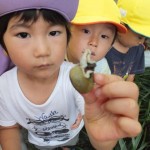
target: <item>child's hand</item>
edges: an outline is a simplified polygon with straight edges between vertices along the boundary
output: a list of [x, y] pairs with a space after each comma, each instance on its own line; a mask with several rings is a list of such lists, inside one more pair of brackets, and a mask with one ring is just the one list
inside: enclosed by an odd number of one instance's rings
[[85, 111], [84, 120], [86, 129], [89, 135], [90, 140], [93, 145], [96, 149], [112, 149], [115, 145], [118, 139], [126, 137], [133, 137], [138, 135], [141, 131], [141, 126], [139, 122], [138, 123], [139, 107], [137, 101], [139, 93], [139, 91], [137, 87], [134, 83], [125, 81], [121, 78], [117, 76], [109, 75], [105, 75], [95, 74], [94, 80], [95, 78], [96, 87], [92, 91], [88, 93], [83, 95], [85, 99]]
[[79, 113], [75, 122], [71, 127], [71, 129], [75, 129], [79, 126], [82, 119], [82, 117], [81, 113]]

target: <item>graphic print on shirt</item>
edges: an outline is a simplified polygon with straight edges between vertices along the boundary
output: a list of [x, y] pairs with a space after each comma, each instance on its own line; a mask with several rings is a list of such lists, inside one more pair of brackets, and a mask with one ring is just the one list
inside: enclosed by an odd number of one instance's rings
[[48, 143], [52, 141], [64, 141], [69, 139], [69, 129], [68, 124], [69, 118], [68, 118], [64, 115], [60, 115], [59, 113], [55, 111], [51, 111], [48, 115], [44, 113], [42, 113], [38, 118], [36, 115], [35, 119], [33, 119], [27, 118], [27, 124], [33, 129], [35, 136], [36, 136], [43, 139], [43, 142], [47, 142]]
[[130, 74], [131, 71], [133, 67], [134, 62], [133, 61], [128, 64], [125, 63], [127, 62], [121, 61], [115, 61], [117, 62], [113, 62], [114, 69], [113, 67], [114, 71], [114, 74], [116, 74], [124, 78], [127, 78], [128, 74]]
[[143, 73], [145, 68], [144, 65], [144, 49], [142, 45], [138, 45], [140, 46], [131, 47], [128, 51], [129, 52], [125, 53], [120, 52], [113, 47], [111, 49], [107, 54], [106, 57], [108, 63], [112, 74], [116, 74], [124, 78], [125, 79], [127, 78], [129, 74], [139, 74]]

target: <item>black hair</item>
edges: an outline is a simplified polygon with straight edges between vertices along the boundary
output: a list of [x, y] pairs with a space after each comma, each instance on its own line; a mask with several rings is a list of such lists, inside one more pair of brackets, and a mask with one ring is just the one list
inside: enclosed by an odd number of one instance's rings
[[65, 26], [67, 35], [67, 42], [68, 44], [71, 35], [70, 30], [70, 26], [69, 24], [63, 16], [56, 12], [52, 10], [40, 9], [42, 10], [37, 10], [33, 9], [35, 10], [29, 10], [19, 11], [8, 14], [1, 17], [0, 18], [0, 43], [5, 50], [6, 50], [5, 44], [3, 38], [4, 34], [6, 31], [8, 26], [9, 20], [13, 17], [20, 17], [20, 21], [26, 22], [30, 22], [32, 23], [36, 22], [40, 14], [41, 15], [42, 15], [45, 21], [46, 21], [53, 24], [54, 25], [58, 25], [56, 24], [60, 25]]
[[113, 45], [116, 39], [117, 35], [117, 28], [115, 26], [115, 34], [111, 45]]
[[112, 42], [112, 46], [113, 45], [116, 39], [117, 35], [117, 30], [116, 28], [114, 38]]

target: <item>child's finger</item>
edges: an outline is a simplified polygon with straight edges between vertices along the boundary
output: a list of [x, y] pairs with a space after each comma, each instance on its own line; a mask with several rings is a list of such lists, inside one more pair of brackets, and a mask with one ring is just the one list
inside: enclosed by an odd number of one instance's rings
[[139, 107], [136, 101], [132, 99], [127, 98], [125, 99], [116, 99], [106, 102], [105, 107], [105, 109], [113, 114], [117, 115], [124, 116], [138, 120], [139, 108]]
[[131, 98], [137, 100], [139, 95], [139, 91], [138, 87], [135, 83], [131, 82], [123, 81], [119, 81], [117, 82], [113, 82], [109, 84], [104, 85], [101, 89], [101, 92], [100, 93], [105, 96], [106, 96], [111, 99], [114, 98], [127, 98], [125, 97]]
[[118, 119], [118, 124], [120, 127], [123, 132], [124, 130], [124, 137], [132, 137], [136, 136], [141, 132], [142, 128], [140, 123], [136, 120], [129, 118], [124, 117], [120, 117], [119, 121]]
[[111, 75], [103, 74], [95, 73], [94, 75], [94, 79], [95, 83], [102, 86], [103, 85], [118, 81], [122, 81], [124, 80], [120, 77], [116, 75]]

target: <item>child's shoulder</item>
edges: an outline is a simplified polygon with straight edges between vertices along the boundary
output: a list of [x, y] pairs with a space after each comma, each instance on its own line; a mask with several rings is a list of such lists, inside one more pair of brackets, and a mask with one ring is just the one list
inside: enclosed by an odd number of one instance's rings
[[16, 67], [12, 69], [8, 71], [7, 71], [0, 76], [0, 85], [1, 85], [0, 89], [2, 90], [2, 88], [4, 92], [6, 90], [7, 91], [9, 86], [14, 84], [16, 80], [15, 81], [16, 77], [15, 74], [18, 74], [14, 72], [18, 72], [14, 70], [16, 70]]
[[144, 47], [141, 43], [140, 45], [132, 47], [129, 49], [130, 53], [139, 53], [137, 54], [141, 53], [144, 53]]
[[71, 69], [74, 65], [75, 64], [65, 61], [61, 64], [60, 69], [59, 75], [62, 77], [68, 77], [69, 74]]
[[64, 61], [61, 66], [61, 68], [66, 69], [64, 70], [68, 70], [69, 68], [69, 70], [74, 66], [76, 65], [71, 62], [65, 61]]
[[0, 78], [6, 78], [7, 77], [8, 78], [13, 76], [15, 72], [16, 74], [17, 70], [17, 67], [13, 67], [13, 68], [5, 72], [1, 75], [0, 74]]

